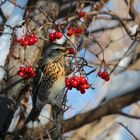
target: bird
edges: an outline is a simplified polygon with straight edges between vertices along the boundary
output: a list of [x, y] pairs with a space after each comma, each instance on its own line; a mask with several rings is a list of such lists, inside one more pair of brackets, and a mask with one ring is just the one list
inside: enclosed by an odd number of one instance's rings
[[14, 114], [14, 104], [13, 100], [7, 97], [2, 95], [1, 97], [0, 95], [0, 139], [5, 139], [5, 136], [9, 133], [8, 130], [12, 121]]
[[49, 104], [60, 107], [61, 105], [59, 100], [58, 102], [57, 96], [58, 96], [63, 93], [63, 89], [65, 89], [65, 78], [66, 74], [65, 67], [65, 60], [66, 48], [62, 46], [55, 44], [53, 45], [47, 49], [46, 49], [39, 62], [38, 68], [36, 70], [36, 75], [33, 79], [32, 99], [32, 102], [33, 106], [31, 110], [31, 111], [26, 119], [25, 124], [26, 124], [31, 121], [35, 121], [39, 119], [38, 118], [43, 107], [47, 104]]

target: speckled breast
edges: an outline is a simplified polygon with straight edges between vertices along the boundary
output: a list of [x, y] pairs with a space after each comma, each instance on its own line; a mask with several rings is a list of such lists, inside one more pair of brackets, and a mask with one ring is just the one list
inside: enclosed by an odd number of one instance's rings
[[38, 99], [42, 102], [46, 102], [44, 103], [48, 102], [49, 103], [53, 101], [51, 100], [55, 100], [56, 97], [59, 93], [60, 95], [61, 90], [63, 90], [65, 86], [65, 73], [64, 66], [60, 63], [50, 63], [52, 64], [47, 64], [44, 69], [43, 72], [44, 74], [41, 81], [40, 86], [38, 90]]

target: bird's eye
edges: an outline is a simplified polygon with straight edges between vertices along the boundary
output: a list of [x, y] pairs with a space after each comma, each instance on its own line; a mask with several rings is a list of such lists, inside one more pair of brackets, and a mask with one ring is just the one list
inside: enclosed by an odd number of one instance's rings
[[62, 50], [58, 48], [57, 50], [56, 48], [56, 52], [61, 52]]
[[56, 49], [57, 52], [60, 52], [60, 49]]

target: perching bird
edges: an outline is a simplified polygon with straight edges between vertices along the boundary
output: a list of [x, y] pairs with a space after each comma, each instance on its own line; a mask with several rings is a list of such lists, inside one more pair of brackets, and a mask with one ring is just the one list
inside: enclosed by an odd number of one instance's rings
[[65, 87], [65, 67], [64, 63], [65, 55], [66, 54], [65, 51], [66, 50], [64, 47], [56, 45], [57, 46], [52, 46], [47, 49], [42, 57], [40, 61], [39, 66], [36, 71], [36, 75], [34, 79], [33, 80], [33, 88], [32, 93], [33, 107], [30, 113], [27, 118], [25, 123], [27, 124], [29, 121], [33, 121], [37, 120], [43, 107], [47, 104], [55, 105], [56, 106], [60, 106], [60, 105], [57, 101], [57, 96], [59, 96], [62, 92]]

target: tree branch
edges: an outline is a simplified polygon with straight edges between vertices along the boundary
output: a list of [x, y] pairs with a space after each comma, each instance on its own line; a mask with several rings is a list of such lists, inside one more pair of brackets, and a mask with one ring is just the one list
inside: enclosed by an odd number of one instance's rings
[[102, 104], [98, 107], [89, 111], [88, 112], [79, 114], [69, 119], [64, 121], [63, 124], [63, 133], [79, 128], [87, 124], [100, 119], [105, 116], [113, 114], [118, 114], [118, 113], [122, 108], [138, 101], [139, 99], [140, 101], [140, 88], [136, 90], [132, 91], [134, 92], [130, 92], [126, 95], [124, 95], [109, 101], [104, 104]]
[[132, 119], [140, 119], [140, 116], [136, 116], [125, 113], [121, 111], [119, 112], [118, 113], [118, 114]]

